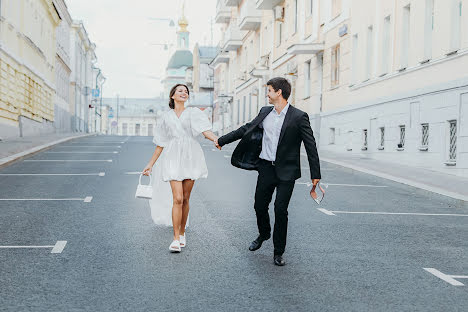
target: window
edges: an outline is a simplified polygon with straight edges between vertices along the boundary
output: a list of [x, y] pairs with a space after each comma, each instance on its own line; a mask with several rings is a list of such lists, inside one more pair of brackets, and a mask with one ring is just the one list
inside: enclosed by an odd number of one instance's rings
[[245, 123], [246, 119], [246, 112], [247, 114], [246, 105], [246, 96], [243, 96], [243, 118], [242, 123]]
[[380, 141], [378, 149], [381, 150], [385, 149], [384, 148], [385, 142], [385, 129], [386, 128], [382, 127], [380, 129]]
[[123, 123], [122, 126], [122, 133], [125, 137], [127, 135], [128, 131], [128, 125], [127, 123]]
[[405, 145], [405, 125], [401, 125], [400, 127], [399, 125], [400, 134], [400, 138], [398, 146], [399, 149], [404, 149]]
[[340, 52], [340, 45], [338, 44], [332, 48], [331, 55], [331, 86], [334, 87], [338, 85], [339, 83], [339, 72]]
[[358, 59], [359, 53], [359, 49], [358, 51], [359, 43], [359, 38], [357, 33], [353, 37], [353, 42], [352, 61], [352, 83], [355, 84], [358, 82], [359, 74], [359, 66], [358, 62], [359, 58]]
[[135, 135], [139, 136], [140, 134], [140, 124], [136, 124], [135, 127]]
[[298, 28], [298, 0], [294, 0], [294, 23], [293, 34], [295, 34], [297, 32]]
[[384, 19], [383, 32], [382, 52], [381, 71], [381, 75], [386, 75], [389, 71], [389, 62], [391, 54], [391, 40], [390, 36], [391, 26], [390, 16], [388, 16]]
[[240, 122], [240, 99], [238, 99], [237, 102], [237, 124], [241, 123]]
[[368, 146], [368, 131], [367, 129], [363, 129], [363, 145], [362, 150], [367, 150]]
[[148, 136], [152, 136], [154, 135], [153, 130], [153, 124], [148, 124]]
[[431, 60], [432, 56], [432, 37], [434, 26], [434, 0], [426, 0], [425, 24], [424, 39], [424, 57], [423, 61]]
[[421, 124], [421, 145], [420, 150], [425, 151], [429, 150], [428, 149], [429, 137], [429, 124], [425, 123], [426, 124]]
[[370, 79], [372, 75], [373, 55], [373, 26], [369, 26], [367, 32], [367, 49], [366, 68], [366, 80]]
[[332, 0], [332, 18], [334, 18], [341, 14], [341, 6], [342, 0]]
[[449, 121], [449, 138], [450, 136], [449, 145], [449, 162], [456, 162], [457, 144], [457, 121], [455, 120], [451, 120], [453, 121]]
[[305, 86], [304, 90], [305, 90], [304, 98], [306, 98], [310, 97], [311, 72], [311, 62], [310, 60], [305, 63], [304, 72], [305, 81], [304, 82]]
[[401, 70], [406, 69], [408, 66], [409, 49], [410, 33], [410, 7], [409, 5], [403, 8], [403, 17], [401, 43], [400, 69]]
[[277, 47], [279, 47], [281, 45], [282, 41], [283, 23], [282, 22], [278, 22], [277, 33]]
[[452, 5], [451, 32], [451, 36], [450, 53], [455, 52], [460, 49], [461, 26], [462, 4], [461, 0], [450, 0], [452, 1]]
[[335, 128], [330, 128], [329, 139], [329, 144], [335, 144]]

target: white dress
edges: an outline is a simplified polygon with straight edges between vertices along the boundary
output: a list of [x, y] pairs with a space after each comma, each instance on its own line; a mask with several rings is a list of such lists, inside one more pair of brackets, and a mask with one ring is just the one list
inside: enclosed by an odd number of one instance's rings
[[155, 224], [161, 225], [172, 226], [172, 192], [169, 181], [173, 180], [182, 181], [186, 179], [196, 180], [200, 178], [207, 178], [208, 172], [203, 151], [199, 143], [194, 139], [200, 134], [205, 131], [211, 130], [211, 125], [206, 115], [199, 108], [186, 108], [178, 118], [173, 109], [166, 111], [156, 124], [153, 141], [158, 146], [163, 147], [163, 151], [153, 167], [153, 197], [149, 200], [152, 218]]

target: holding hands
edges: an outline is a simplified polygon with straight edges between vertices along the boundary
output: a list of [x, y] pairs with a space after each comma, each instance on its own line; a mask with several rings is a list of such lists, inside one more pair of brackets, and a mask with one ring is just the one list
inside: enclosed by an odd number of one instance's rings
[[218, 143], [218, 138], [215, 138], [213, 142], [214, 142], [215, 147], [219, 149], [220, 151], [222, 148]]

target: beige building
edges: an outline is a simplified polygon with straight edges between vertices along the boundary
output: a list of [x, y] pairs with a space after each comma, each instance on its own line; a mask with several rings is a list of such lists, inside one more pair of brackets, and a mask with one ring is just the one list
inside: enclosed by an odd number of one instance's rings
[[56, 48], [55, 33], [60, 20], [51, 0], [28, 1], [24, 0], [9, 0], [0, 2], [0, 136], [4, 138], [30, 135], [49, 132], [53, 132], [54, 111], [55, 75], [54, 67], [56, 63]]
[[289, 102], [308, 113], [321, 150], [356, 154], [409, 165], [429, 167], [434, 170], [461, 175], [468, 175], [468, 37], [468, 0], [218, 0], [216, 22], [220, 23], [224, 35], [219, 45], [218, 54], [212, 63], [215, 73], [215, 102], [222, 103], [219, 115], [225, 122], [224, 132], [245, 123], [253, 118], [261, 106], [265, 105], [265, 83], [270, 77], [281, 76], [290, 80], [294, 89]]

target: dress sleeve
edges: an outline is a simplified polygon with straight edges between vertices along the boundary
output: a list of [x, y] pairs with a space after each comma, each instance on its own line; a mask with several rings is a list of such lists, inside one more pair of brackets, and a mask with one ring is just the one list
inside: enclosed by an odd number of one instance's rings
[[155, 129], [154, 127], [154, 132], [153, 143], [157, 145], [158, 146], [164, 147], [168, 144], [170, 139], [169, 134], [168, 128], [166, 125], [165, 116], [161, 116], [161, 117], [157, 119]]
[[212, 128], [211, 123], [210, 123], [208, 118], [204, 112], [197, 108], [192, 108], [190, 114], [191, 112], [191, 127], [193, 136], [196, 136], [200, 134], [205, 131], [211, 130]]

